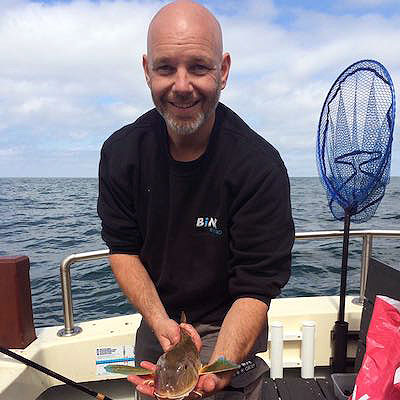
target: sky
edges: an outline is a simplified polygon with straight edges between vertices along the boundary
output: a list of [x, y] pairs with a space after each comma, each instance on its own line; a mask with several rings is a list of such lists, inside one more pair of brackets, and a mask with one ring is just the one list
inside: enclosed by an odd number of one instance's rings
[[[101, 146], [108, 136], [121, 127], [133, 121], [153, 106], [141, 67], [142, 56], [145, 52], [147, 26], [155, 12], [169, 1], [87, 0], [0, 0], [0, 177], [96, 177]], [[351, 64], [362, 59], [376, 59], [387, 68], [393, 80], [396, 92], [400, 94], [400, 0], [394, 0], [281, 0], [209, 0], [200, 2], [214, 12], [221, 24], [224, 37], [224, 50], [231, 54], [232, 65], [227, 87], [222, 93], [221, 101], [235, 111], [257, 132], [278, 149], [285, 162], [290, 176], [318, 176], [315, 158], [315, 145], [319, 118], [326, 95], [338, 75]], [[395, 128], [392, 156], [392, 176], [400, 176], [400, 130], [398, 121]]]

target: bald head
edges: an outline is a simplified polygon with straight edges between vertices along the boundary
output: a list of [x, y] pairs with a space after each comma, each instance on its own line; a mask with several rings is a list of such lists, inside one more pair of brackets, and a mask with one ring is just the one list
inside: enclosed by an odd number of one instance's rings
[[212, 13], [206, 8], [195, 2], [187, 0], [177, 0], [161, 8], [153, 18], [149, 26], [147, 41], [147, 52], [150, 57], [154, 47], [164, 39], [169, 39], [172, 35], [175, 41], [179, 43], [179, 40], [187, 39], [187, 35], [192, 35], [194, 40], [203, 40], [209, 43], [213, 48], [217, 57], [222, 57], [223, 45], [221, 28], [219, 23]]
[[222, 35], [220, 25], [214, 16], [205, 8], [197, 3], [187, 0], [178, 0], [163, 7], [154, 17], [149, 26], [147, 48], [147, 55], [143, 55], [143, 67], [147, 83], [150, 89], [154, 104], [165, 120], [170, 137], [176, 138], [196, 133], [206, 142], [214, 124], [215, 116], [215, 110], [219, 101], [220, 92], [225, 88], [228, 77], [230, 66], [230, 57], [229, 53], [222, 54]]

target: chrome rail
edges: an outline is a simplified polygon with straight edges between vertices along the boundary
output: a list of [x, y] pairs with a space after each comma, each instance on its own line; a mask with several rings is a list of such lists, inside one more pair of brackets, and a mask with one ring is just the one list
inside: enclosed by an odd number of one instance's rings
[[[79, 333], [83, 330], [78, 326], [74, 326], [73, 315], [73, 307], [71, 289], [71, 282], [70, 269], [71, 265], [77, 262], [95, 260], [107, 257], [109, 254], [109, 250], [101, 250], [75, 254], [70, 255], [63, 259], [60, 266], [60, 270], [63, 298], [64, 320], [64, 329], [61, 329], [58, 333], [59, 336], [72, 336]], [[373, 237], [400, 238], [400, 230], [350, 230], [350, 238], [362, 238], [363, 242], [362, 247], [360, 281], [360, 296], [356, 300], [357, 304], [362, 304], [364, 297], [369, 260], [372, 253]], [[335, 231], [324, 231], [302, 232], [296, 233], [295, 240], [313, 240], [343, 237], [343, 231], [339, 230]]]
[[[372, 254], [373, 240], [374, 237], [396, 238], [400, 238], [400, 230], [350, 230], [350, 238], [362, 238], [363, 241], [362, 246], [361, 262], [360, 277], [360, 296], [352, 301], [356, 304], [363, 305], [366, 284], [369, 264], [369, 260]], [[296, 233], [296, 240], [325, 239], [343, 237], [343, 231], [338, 230], [336, 231], [319, 231]]]
[[70, 267], [74, 263], [81, 261], [88, 261], [95, 260], [107, 257], [109, 254], [109, 249], [75, 254], [73, 254], [63, 259], [60, 265], [60, 270], [62, 290], [64, 319], [64, 329], [59, 330], [57, 334], [59, 336], [73, 336], [80, 333], [82, 330], [79, 326], [74, 326], [73, 315], [73, 309], [71, 285]]

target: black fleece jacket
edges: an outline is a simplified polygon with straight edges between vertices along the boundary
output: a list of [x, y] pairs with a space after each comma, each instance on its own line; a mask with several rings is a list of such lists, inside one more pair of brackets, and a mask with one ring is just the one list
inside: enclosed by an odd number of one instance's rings
[[277, 151], [267, 142], [253, 131], [229, 108], [219, 102], [216, 112], [216, 120], [206, 151], [199, 159], [189, 162], [176, 162], [169, 154], [167, 133], [164, 121], [155, 109], [146, 113], [135, 122], [114, 133], [103, 145], [99, 170], [99, 187], [98, 212], [102, 222], [102, 237], [112, 253], [135, 254], [139, 256], [155, 285], [162, 301], [171, 317], [178, 317], [181, 310], [185, 311], [190, 322], [210, 323], [222, 320], [235, 299], [246, 297], [256, 298], [268, 304], [272, 298], [278, 295], [290, 276], [291, 251], [294, 238], [294, 229], [291, 212], [289, 185], [286, 169]]

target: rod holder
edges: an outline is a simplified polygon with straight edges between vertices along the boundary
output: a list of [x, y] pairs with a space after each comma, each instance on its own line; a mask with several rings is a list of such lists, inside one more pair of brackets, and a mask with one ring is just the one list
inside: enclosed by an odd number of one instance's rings
[[314, 378], [315, 350], [315, 339], [316, 323], [313, 321], [303, 321], [302, 328], [301, 356], [302, 363], [301, 370], [301, 378]]
[[270, 377], [273, 379], [279, 378], [283, 378], [283, 323], [279, 321], [275, 321], [271, 323], [270, 331], [271, 333], [271, 339], [270, 352], [271, 358]]

